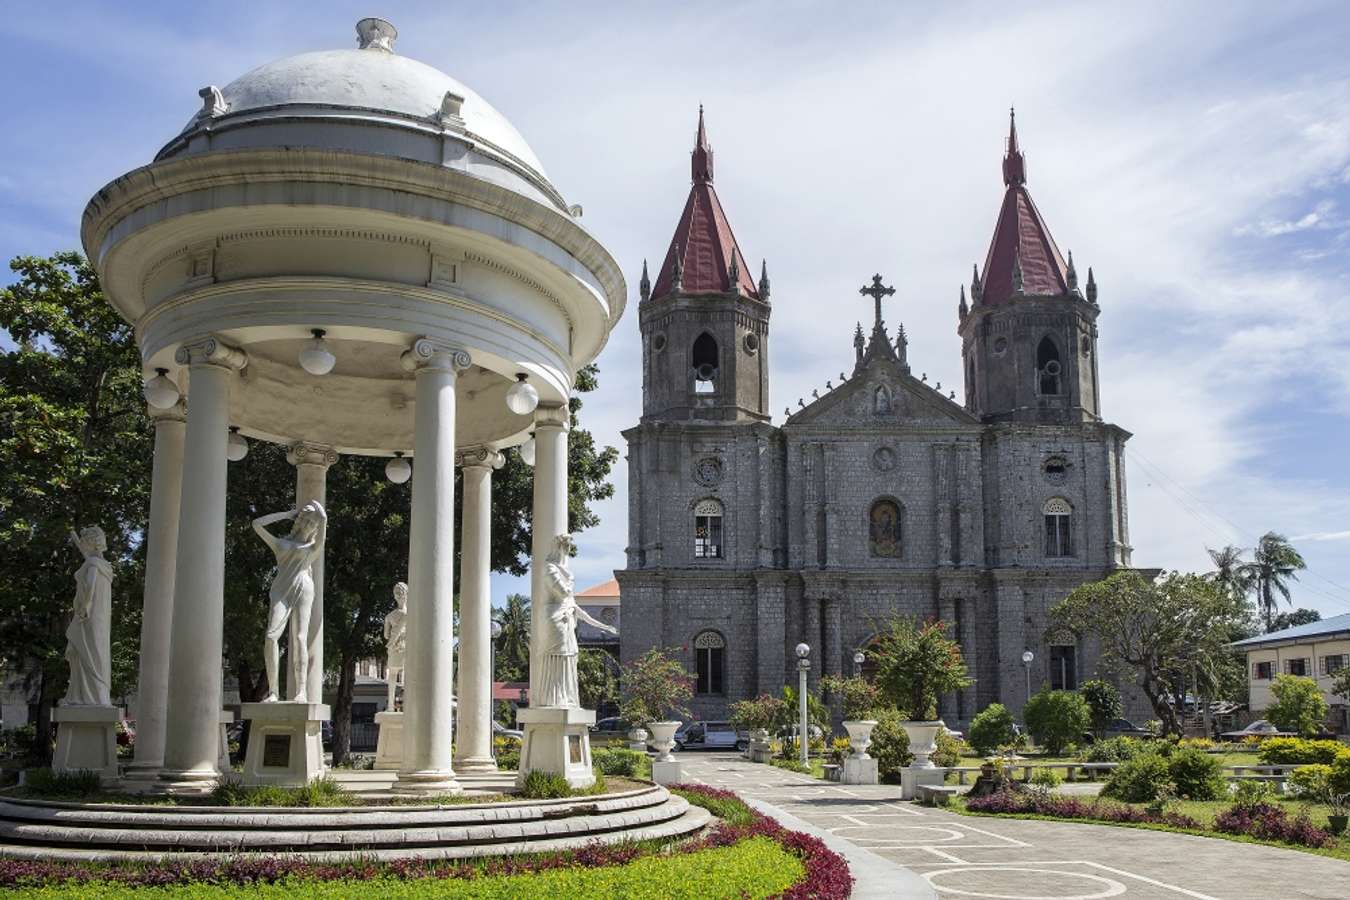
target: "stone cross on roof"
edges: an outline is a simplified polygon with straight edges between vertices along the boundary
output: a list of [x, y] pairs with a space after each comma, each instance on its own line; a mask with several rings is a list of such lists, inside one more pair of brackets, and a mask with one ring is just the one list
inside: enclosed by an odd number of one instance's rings
[[882, 285], [882, 275], [874, 274], [871, 285], [860, 288], [859, 294], [873, 297], [875, 306], [875, 327], [880, 328], [882, 320], [881, 309], [881, 302], [883, 297], [894, 295], [895, 288]]

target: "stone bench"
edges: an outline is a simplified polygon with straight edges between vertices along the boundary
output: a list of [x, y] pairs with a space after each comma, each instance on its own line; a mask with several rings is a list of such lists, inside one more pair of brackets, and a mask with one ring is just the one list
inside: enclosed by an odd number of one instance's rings
[[824, 780], [834, 782], [840, 782], [842, 778], [842, 767], [835, 764], [823, 764], [823, 776]]
[[915, 788], [919, 799], [923, 802], [938, 806], [946, 806], [951, 798], [959, 794], [959, 790], [956, 786], [938, 785], [919, 785]]

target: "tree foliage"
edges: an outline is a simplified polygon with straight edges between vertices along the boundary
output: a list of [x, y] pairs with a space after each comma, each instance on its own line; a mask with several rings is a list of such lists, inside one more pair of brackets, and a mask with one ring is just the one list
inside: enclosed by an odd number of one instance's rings
[[857, 721], [872, 719], [882, 703], [881, 693], [875, 685], [859, 675], [847, 677], [836, 675], [828, 675], [820, 679], [820, 689], [838, 698], [842, 706], [844, 719]]
[[1297, 572], [1306, 568], [1306, 562], [1284, 535], [1271, 531], [1261, 537], [1253, 553], [1253, 560], [1242, 567], [1242, 573], [1255, 590], [1258, 610], [1265, 623], [1267, 633], [1272, 630], [1273, 619], [1279, 598], [1292, 605], [1290, 582], [1298, 580]]
[[1316, 681], [1310, 678], [1279, 673], [1270, 687], [1274, 700], [1265, 711], [1266, 718], [1282, 730], [1293, 732], [1308, 738], [1323, 729], [1329, 708]]
[[1122, 715], [1122, 705], [1119, 693], [1115, 686], [1106, 680], [1093, 679], [1083, 682], [1079, 687], [1079, 692], [1088, 705], [1090, 713], [1092, 729], [1100, 735], [1114, 720]]
[[528, 680], [531, 616], [530, 597], [520, 594], [510, 594], [502, 607], [493, 610], [493, 618], [501, 629], [496, 644], [495, 679], [508, 682], [523, 682]]
[[1321, 620], [1321, 615], [1319, 611], [1305, 608], [1299, 608], [1276, 614], [1271, 620], [1269, 630], [1274, 632], [1317, 622]]
[[1091, 709], [1083, 697], [1075, 691], [1053, 690], [1039, 692], [1028, 700], [1023, 713], [1027, 728], [1037, 743], [1043, 745], [1051, 755], [1059, 755], [1072, 743], [1076, 742], [1091, 727], [1092, 721]]
[[[18, 257], [10, 263], [17, 280], [0, 290], [0, 326], [14, 343], [0, 355], [0, 543], [5, 549], [0, 566], [0, 665], [28, 675], [39, 696], [38, 734], [48, 734], [51, 703], [62, 695], [68, 677], [64, 634], [74, 593], [72, 576], [81, 561], [66, 541], [71, 528], [98, 524], [107, 536], [109, 561], [114, 565], [112, 626], [113, 696], [123, 696], [135, 681], [143, 576], [142, 530], [149, 492], [153, 434], [141, 394], [141, 365], [132, 330], [104, 299], [93, 271], [78, 253], [66, 252], [48, 258]], [[37, 751], [45, 757], [49, 743], [39, 740]]]
[[1176, 695], [1197, 678], [1203, 688], [1213, 689], [1221, 682], [1224, 670], [1233, 666], [1236, 655], [1227, 647], [1232, 632], [1245, 618], [1244, 608], [1210, 579], [1191, 574], [1169, 573], [1152, 582], [1132, 571], [1121, 571], [1095, 583], [1080, 586], [1051, 610], [1051, 630], [1096, 638], [1100, 645], [1104, 662], [1138, 684], [1167, 733], [1180, 734]]
[[987, 756], [993, 754], [1001, 747], [1015, 743], [1018, 738], [1012, 713], [1002, 703], [992, 703], [974, 717], [969, 728], [968, 740], [971, 747], [978, 754]]
[[578, 680], [580, 701], [583, 708], [593, 710], [600, 709], [604, 705], [614, 702], [618, 696], [618, 682], [613, 658], [602, 650], [591, 648], [582, 648], [578, 655]]
[[938, 698], [941, 694], [963, 689], [971, 684], [959, 645], [947, 636], [947, 625], [939, 621], [920, 622], [916, 618], [895, 617], [877, 640], [870, 654], [878, 663], [877, 682], [884, 698], [913, 719], [930, 720], [936, 717]]
[[691, 714], [686, 704], [693, 697], [694, 678], [668, 650], [652, 647], [641, 657], [623, 666], [621, 676], [622, 689], [621, 718], [634, 725], [666, 720], [670, 717], [687, 717]]

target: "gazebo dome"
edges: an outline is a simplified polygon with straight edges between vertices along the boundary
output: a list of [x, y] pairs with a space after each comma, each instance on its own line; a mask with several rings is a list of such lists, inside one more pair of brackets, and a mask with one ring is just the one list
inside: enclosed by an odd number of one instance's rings
[[[285, 145], [313, 146], [369, 152], [373, 146], [414, 159], [453, 165], [465, 156], [470, 172], [566, 209], [535, 153], [510, 121], [475, 91], [442, 71], [393, 51], [396, 29], [381, 19], [363, 19], [357, 26], [359, 48], [315, 51], [282, 58], [251, 70], [218, 90], [212, 85], [201, 90], [202, 106], [180, 133], [160, 150], [157, 160], [208, 150]], [[402, 140], [372, 133], [372, 128], [402, 131]], [[459, 153], [444, 153], [443, 138], [456, 143]]]

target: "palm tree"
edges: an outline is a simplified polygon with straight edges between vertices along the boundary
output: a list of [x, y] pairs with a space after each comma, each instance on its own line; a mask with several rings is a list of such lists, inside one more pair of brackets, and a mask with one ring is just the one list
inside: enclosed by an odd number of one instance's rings
[[1277, 602], [1276, 594], [1292, 605], [1292, 601], [1289, 582], [1298, 580], [1297, 572], [1306, 568], [1306, 562], [1284, 535], [1272, 531], [1263, 535], [1254, 551], [1253, 561], [1242, 566], [1241, 570], [1256, 588], [1258, 609], [1269, 633]]
[[1229, 544], [1220, 550], [1206, 548], [1216, 568], [1207, 577], [1235, 601], [1244, 601], [1251, 592], [1253, 586], [1251, 577], [1246, 571], [1246, 564], [1242, 558], [1244, 550]]
[[531, 623], [531, 612], [529, 598], [519, 594], [510, 594], [506, 599], [506, 605], [493, 610], [493, 618], [501, 627], [500, 635], [496, 640], [496, 671], [493, 677], [508, 681], [524, 680], [528, 676]]

